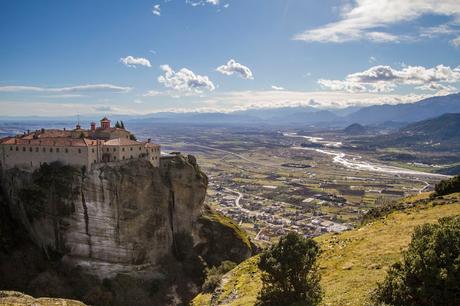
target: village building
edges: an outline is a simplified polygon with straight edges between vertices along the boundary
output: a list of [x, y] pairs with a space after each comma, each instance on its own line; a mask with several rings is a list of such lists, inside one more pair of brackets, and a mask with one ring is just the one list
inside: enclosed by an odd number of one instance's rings
[[105, 117], [100, 121], [100, 126], [96, 128], [96, 123], [92, 122], [88, 130], [84, 129], [78, 124], [74, 130], [43, 129], [25, 133], [17, 136], [0, 139], [0, 168], [7, 169], [15, 167], [23, 169], [34, 170], [43, 164], [58, 161], [64, 164], [91, 169], [100, 164], [119, 162], [135, 159], [142, 159], [147, 160], [155, 167], [159, 167], [161, 154], [160, 145], [151, 143], [150, 139], [144, 142], [136, 140], [133, 134], [128, 131], [123, 127], [112, 127], [109, 119]]

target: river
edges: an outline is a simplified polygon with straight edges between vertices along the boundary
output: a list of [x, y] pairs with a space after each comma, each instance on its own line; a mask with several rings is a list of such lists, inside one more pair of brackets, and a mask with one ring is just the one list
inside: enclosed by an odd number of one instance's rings
[[[347, 154], [338, 150], [323, 149], [294, 146], [291, 149], [316, 151], [316, 152], [331, 156], [334, 163], [339, 164], [349, 169], [376, 172], [397, 175], [404, 175], [419, 176], [437, 178], [449, 178], [450, 176], [439, 174], [419, 171], [397, 167], [387, 165], [363, 160], [362, 156]], [[319, 143], [329, 147], [339, 148], [342, 146], [342, 142], [328, 141], [318, 137], [302, 136], [295, 133], [283, 133], [283, 136], [289, 137], [302, 138], [314, 143]]]

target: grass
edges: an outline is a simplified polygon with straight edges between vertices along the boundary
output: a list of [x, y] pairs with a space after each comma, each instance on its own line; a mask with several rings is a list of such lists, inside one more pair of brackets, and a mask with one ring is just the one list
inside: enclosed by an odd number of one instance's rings
[[[329, 234], [314, 238], [320, 243], [322, 251], [318, 262], [322, 276], [321, 283], [325, 293], [322, 305], [364, 305], [376, 284], [384, 279], [388, 267], [400, 259], [401, 251], [407, 247], [411, 239], [411, 235], [416, 226], [426, 223], [434, 223], [440, 218], [460, 214], [460, 192], [402, 211], [396, 211], [382, 218], [371, 221], [359, 228], [339, 234]], [[260, 273], [257, 268], [257, 256], [242, 263], [224, 277], [223, 284], [220, 292], [215, 292], [214, 305], [253, 305], [261, 288]], [[198, 296], [194, 301], [193, 306], [211, 305], [211, 294]], [[408, 203], [427, 199], [429, 194], [423, 194], [404, 199]]]

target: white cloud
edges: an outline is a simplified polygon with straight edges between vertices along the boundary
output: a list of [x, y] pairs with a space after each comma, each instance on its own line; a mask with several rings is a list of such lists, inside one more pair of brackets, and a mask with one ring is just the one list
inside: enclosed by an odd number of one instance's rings
[[163, 70], [164, 74], [158, 78], [158, 82], [162, 83], [166, 87], [171, 89], [177, 92], [190, 93], [201, 93], [205, 90], [209, 91], [213, 91], [215, 87], [211, 80], [206, 76], [197, 75], [192, 71], [186, 68], [183, 68], [176, 72], [168, 65], [163, 65], [159, 67]]
[[120, 58], [120, 62], [121, 62], [128, 67], [135, 68], [139, 65], [140, 66], [151, 67], [151, 64], [149, 60], [148, 59], [139, 57], [140, 58], [136, 58], [132, 56], [128, 56], [124, 58]]
[[269, 108], [299, 106], [310, 106], [320, 108], [342, 108], [352, 106], [363, 106], [387, 104], [412, 103], [431, 96], [440, 95], [439, 93], [431, 94], [409, 94], [405, 95], [397, 94], [390, 94], [370, 93], [366, 92], [360, 93], [352, 93], [341, 91], [320, 91], [314, 92], [292, 91], [284, 91], [268, 90], [266, 91], [243, 91], [222, 93], [202, 100], [203, 106], [208, 111], [231, 111], [248, 109], [253, 108]]
[[270, 87], [274, 90], [276, 90], [281, 91], [285, 89], [282, 87], [277, 86], [273, 85]]
[[448, 35], [452, 34], [459, 33], [459, 30], [455, 29], [449, 25], [447, 24], [441, 24], [441, 25], [430, 27], [422, 28], [420, 32], [420, 36], [423, 37], [431, 38], [436, 37], [442, 35]]
[[373, 63], [377, 62], [377, 58], [373, 56], [371, 56], [368, 61], [370, 62], [368, 63]]
[[25, 86], [20, 85], [6, 86], [0, 86], [0, 93], [3, 92], [54, 92], [58, 93], [77, 92], [114, 92], [123, 93], [131, 91], [133, 89], [130, 87], [123, 87], [110, 84], [89, 84], [85, 85], [81, 85], [66, 87], [47, 87]]
[[200, 6], [208, 4], [214, 5], [218, 5], [220, 2], [220, 0], [186, 0], [186, 3], [192, 6]]
[[152, 10], [152, 14], [156, 15], [157, 16], [161, 16], [161, 11], [160, 4], [157, 4], [153, 6]]
[[239, 74], [242, 78], [247, 79], [254, 79], [252, 71], [246, 66], [243, 65], [237, 62], [233, 59], [230, 59], [227, 63], [227, 64], [217, 67], [216, 70], [217, 71], [223, 74], [228, 75], [232, 75], [235, 73]]
[[350, 74], [343, 80], [335, 80], [321, 79], [317, 82], [324, 87], [334, 90], [353, 92], [388, 92], [392, 91], [399, 85], [409, 85], [418, 86], [417, 89], [428, 90], [445, 90], [450, 89], [451, 91], [456, 88], [450, 86], [448, 87], [440, 83], [454, 83], [460, 81], [460, 67], [453, 68], [441, 65], [431, 68], [427, 68], [420, 66], [409, 66], [403, 67], [400, 71], [389, 66], [378, 65], [372, 67], [365, 71]]
[[145, 97], [152, 97], [164, 95], [164, 93], [159, 91], [153, 90], [151, 90], [142, 95]]
[[457, 38], [451, 40], [450, 42], [453, 46], [457, 47], [460, 46], [460, 35], [459, 37], [455, 37]]
[[307, 30], [295, 36], [294, 39], [303, 41], [326, 42], [333, 42], [337, 43], [349, 41], [365, 39], [380, 42], [394, 42], [410, 38], [406, 36], [400, 36], [386, 32], [381, 31], [388, 27], [399, 23], [411, 21], [427, 14], [432, 14], [453, 17], [457, 22], [460, 21], [460, 1], [456, 0], [413, 0], [409, 1], [393, 0], [357, 0], [353, 6], [341, 11], [341, 20], [313, 29]]

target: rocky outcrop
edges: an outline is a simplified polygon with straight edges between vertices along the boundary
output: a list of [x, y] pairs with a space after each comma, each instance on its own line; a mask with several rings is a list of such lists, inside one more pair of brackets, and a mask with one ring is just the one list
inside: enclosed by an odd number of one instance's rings
[[198, 233], [201, 241], [196, 247], [197, 251], [205, 260], [210, 265], [216, 266], [223, 261], [227, 260], [239, 263], [253, 255], [256, 251], [256, 247], [251, 242], [246, 232], [239, 228], [237, 224], [232, 220], [213, 210], [206, 206], [198, 221], [199, 225], [199, 229]]
[[33, 174], [14, 169], [2, 173], [2, 187], [7, 197], [9, 209], [14, 218], [24, 226], [30, 238], [50, 256], [61, 258], [61, 261], [74, 266], [78, 266], [102, 278], [112, 276], [120, 272], [135, 273], [139, 271], [153, 270], [163, 258], [174, 255], [177, 233], [187, 233], [197, 238], [197, 243], [201, 242], [198, 232], [200, 227], [199, 220], [202, 212], [207, 186], [207, 177], [199, 168], [192, 156], [186, 157], [179, 155], [171, 159], [160, 168], [154, 168], [149, 162], [138, 160], [117, 164], [105, 165], [91, 171], [54, 164], [44, 166]]
[[81, 302], [73, 300], [66, 299], [48, 298], [35, 298], [31, 296], [18, 292], [12, 291], [0, 291], [0, 305], [25, 305], [48, 306], [85, 306], [85, 304]]

